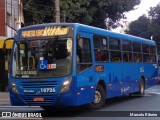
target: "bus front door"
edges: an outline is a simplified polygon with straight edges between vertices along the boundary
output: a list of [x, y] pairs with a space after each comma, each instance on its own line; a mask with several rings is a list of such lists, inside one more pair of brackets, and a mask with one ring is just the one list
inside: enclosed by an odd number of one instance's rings
[[94, 98], [94, 87], [93, 87], [95, 83], [94, 82], [93, 77], [94, 79], [94, 72], [92, 60], [93, 60], [92, 57], [91, 47], [92, 49], [91, 43], [92, 35], [90, 34], [81, 32], [80, 34], [79, 32], [79, 37], [77, 39], [76, 47], [77, 47], [75, 56], [77, 67], [77, 91], [78, 95], [77, 102], [79, 104], [84, 104], [88, 103], [93, 102]]

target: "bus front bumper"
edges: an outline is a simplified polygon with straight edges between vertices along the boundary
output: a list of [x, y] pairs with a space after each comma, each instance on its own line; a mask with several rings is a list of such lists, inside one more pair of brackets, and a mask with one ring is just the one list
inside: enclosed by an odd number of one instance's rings
[[69, 92], [65, 92], [67, 93], [58, 94], [48, 95], [23, 95], [11, 93], [10, 94], [11, 105], [16, 106], [76, 106], [75, 100], [76, 102], [76, 97], [73, 93]]

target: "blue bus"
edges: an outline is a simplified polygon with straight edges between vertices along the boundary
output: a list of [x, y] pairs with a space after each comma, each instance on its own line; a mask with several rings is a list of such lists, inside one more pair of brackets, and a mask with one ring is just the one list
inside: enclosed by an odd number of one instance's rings
[[42, 24], [25, 27], [18, 30], [14, 38], [14, 42], [12, 50], [11, 61], [9, 73], [9, 80], [8, 86], [10, 94], [11, 105], [16, 106], [39, 106], [45, 109], [62, 106], [77, 106], [87, 104], [92, 109], [97, 109], [103, 107], [105, 104], [105, 99], [133, 93], [137, 93], [139, 95], [143, 95], [145, 89], [157, 84], [158, 80], [158, 71], [156, 45], [154, 41], [141, 38], [129, 35], [116, 33], [106, 30], [76, 23], [48, 23], [46, 24]]

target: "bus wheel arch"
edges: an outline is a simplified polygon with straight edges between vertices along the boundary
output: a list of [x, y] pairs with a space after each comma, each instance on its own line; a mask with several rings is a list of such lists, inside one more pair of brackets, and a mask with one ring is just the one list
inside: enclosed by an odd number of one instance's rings
[[105, 91], [106, 94], [106, 85], [104, 81], [105, 80], [99, 80], [99, 81], [97, 85], [101, 85]]
[[102, 80], [100, 80], [97, 85], [96, 87], [94, 99], [94, 102], [88, 104], [88, 108], [93, 110], [101, 108], [104, 106], [105, 106], [106, 92], [106, 85], [104, 81]]

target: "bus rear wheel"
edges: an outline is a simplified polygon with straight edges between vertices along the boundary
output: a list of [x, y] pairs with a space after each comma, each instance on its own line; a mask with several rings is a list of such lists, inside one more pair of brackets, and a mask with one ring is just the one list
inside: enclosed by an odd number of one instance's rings
[[104, 105], [105, 107], [105, 92], [104, 88], [100, 85], [97, 85], [96, 92], [95, 90], [94, 102], [88, 104], [88, 108], [92, 110], [98, 109], [103, 107]]
[[134, 93], [132, 93], [130, 94], [131, 98], [133, 96], [139, 97], [144, 96], [145, 92], [145, 83], [144, 79], [141, 79], [139, 85], [139, 91]]

